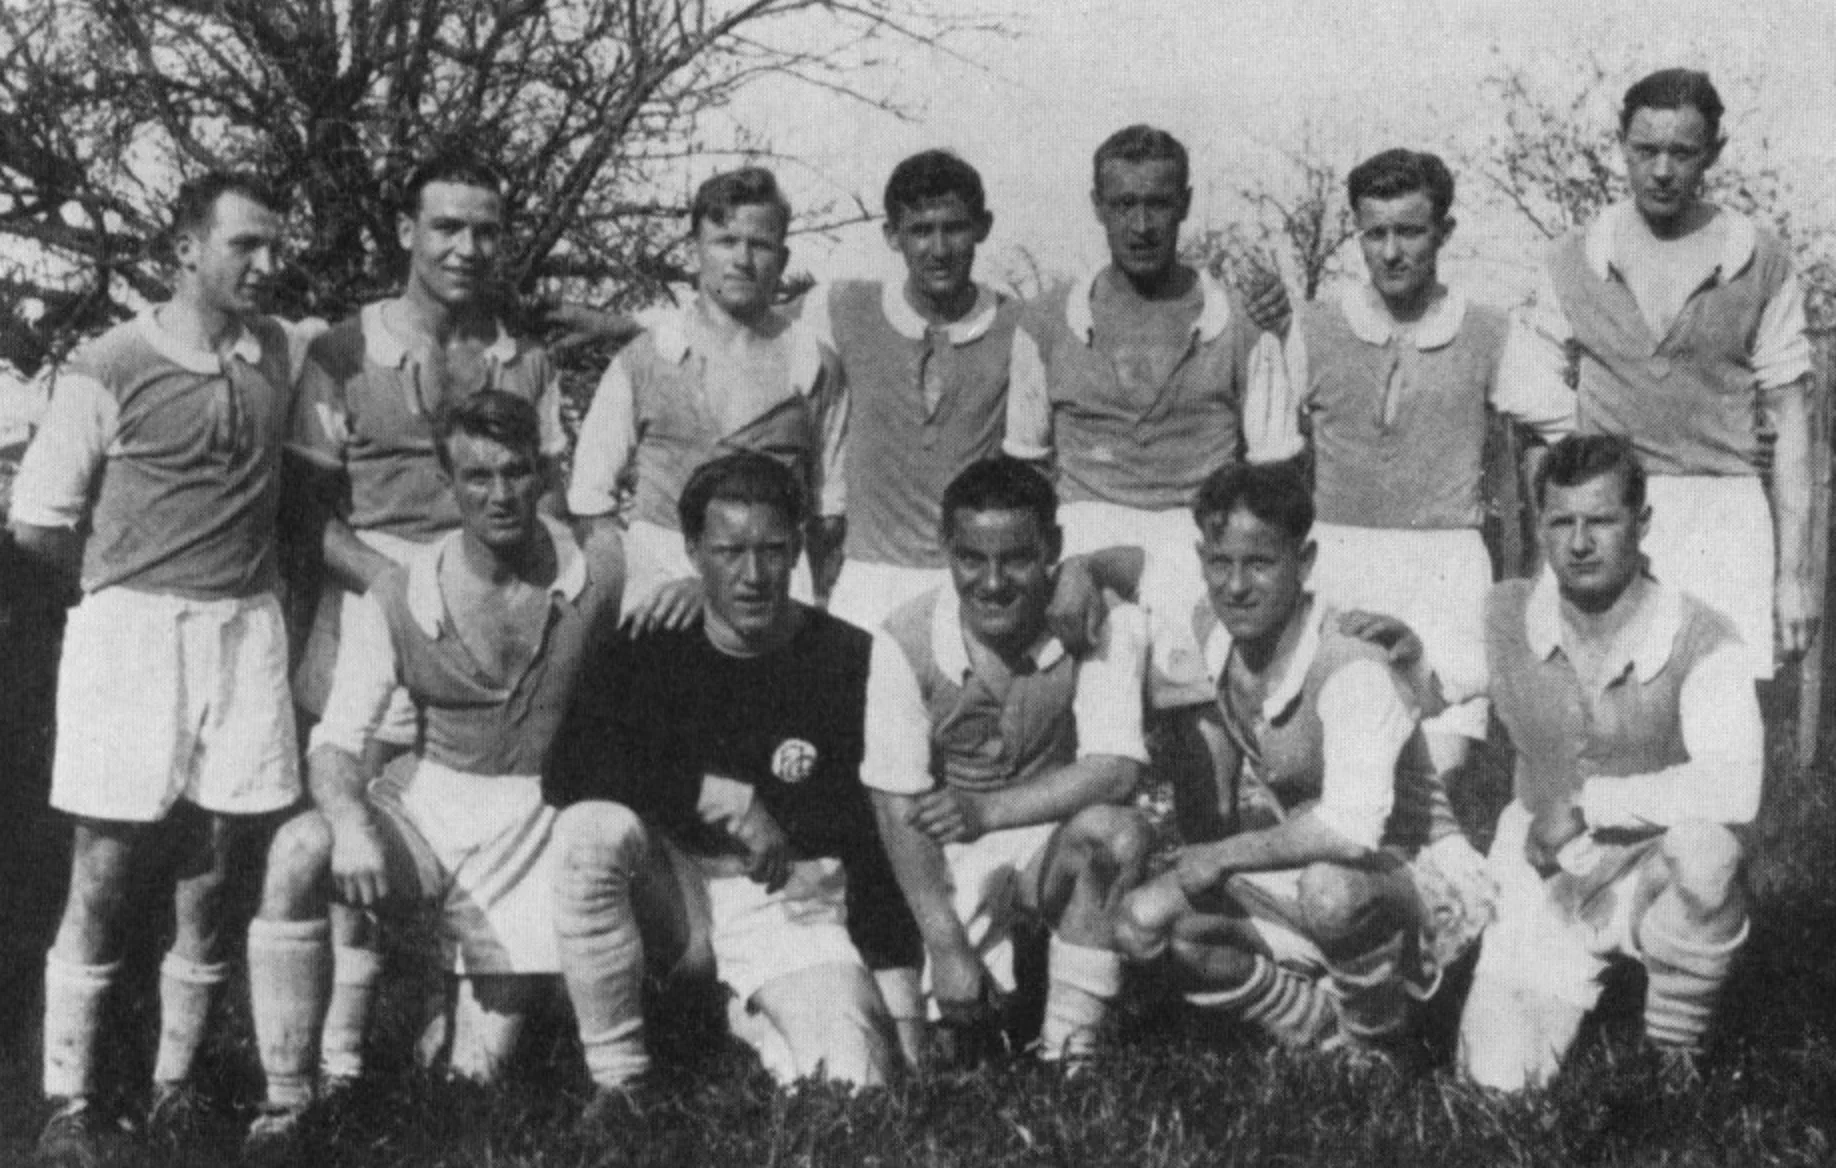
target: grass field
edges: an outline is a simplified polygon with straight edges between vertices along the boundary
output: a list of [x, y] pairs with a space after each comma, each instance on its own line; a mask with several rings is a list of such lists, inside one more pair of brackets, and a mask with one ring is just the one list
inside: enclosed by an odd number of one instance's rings
[[[854, 1099], [820, 1088], [782, 1095], [724, 1034], [709, 1002], [684, 992], [657, 1001], [655, 1029], [667, 1100], [640, 1125], [584, 1140], [570, 1130], [586, 1088], [560, 1006], [538, 1020], [512, 1083], [492, 1090], [441, 1081], [408, 1065], [412, 1004], [427, 975], [396, 959], [374, 1037], [373, 1076], [354, 1096], [314, 1116], [298, 1162], [309, 1165], [585, 1168], [589, 1165], [924, 1165], [928, 1166], [1173, 1165], [1822, 1165], [1836, 1162], [1836, 775], [1828, 765], [1800, 774], [1788, 758], [1790, 692], [1772, 695], [1773, 762], [1750, 875], [1757, 905], [1754, 933], [1728, 992], [1701, 1085], [1669, 1093], [1637, 1039], [1636, 976], [1617, 983], [1562, 1081], [1545, 1095], [1504, 1103], [1461, 1085], [1448, 1069], [1456, 999], [1442, 994], [1414, 1065], [1353, 1069], [1321, 1056], [1281, 1053], [1249, 1033], [1170, 1003], [1148, 983], [1133, 987], [1100, 1065], [1072, 1082], [1031, 1065], [929, 1076]], [[42, 811], [42, 743], [32, 738], [7, 758], [0, 857], [0, 975], [0, 1165], [25, 1164], [43, 1115], [37, 1095], [39, 972], [63, 885], [63, 827]], [[236, 989], [204, 1058], [203, 1080], [221, 1107], [183, 1146], [128, 1145], [117, 1163], [180, 1166], [234, 1165], [238, 1138], [258, 1089], [241, 988]], [[122, 1010], [111, 1041], [116, 1062], [145, 1070], [154, 1023], [144, 1006]], [[1462, 809], [1477, 820], [1498, 804], [1504, 773], [1495, 760]], [[139, 954], [141, 1000], [150, 993], [159, 930], [149, 926]]]

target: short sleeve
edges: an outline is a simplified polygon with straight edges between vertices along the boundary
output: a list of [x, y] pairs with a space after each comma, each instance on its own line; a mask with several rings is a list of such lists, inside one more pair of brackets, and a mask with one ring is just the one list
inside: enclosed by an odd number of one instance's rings
[[1797, 383], [1811, 372], [1811, 350], [1808, 336], [1803, 287], [1797, 276], [1790, 273], [1765, 306], [1754, 340], [1752, 361], [1759, 387], [1765, 390], [1775, 390]]
[[1120, 605], [1109, 613], [1098, 646], [1079, 663], [1073, 702], [1079, 757], [1106, 756], [1125, 758], [1147, 765], [1148, 759], [1143, 728], [1143, 707], [1148, 656], [1148, 625], [1144, 611], [1133, 605]]
[[310, 750], [328, 745], [358, 758], [386, 712], [397, 683], [397, 658], [382, 607], [373, 592], [362, 594], [344, 594], [340, 622], [340, 644], [324, 714], [310, 736]]
[[635, 391], [627, 358], [629, 347], [612, 360], [603, 376], [581, 424], [566, 501], [569, 511], [576, 516], [601, 516], [616, 511], [619, 480], [629, 463], [636, 440]]
[[1318, 699], [1318, 715], [1323, 728], [1323, 777], [1321, 798], [1314, 811], [1317, 818], [1347, 840], [1366, 848], [1378, 847], [1394, 804], [1396, 766], [1404, 747], [1416, 729], [1417, 719], [1403, 699], [1389, 670], [1375, 661], [1358, 660], [1336, 671], [1322, 687]]
[[54, 375], [49, 400], [40, 426], [24, 455], [12, 491], [9, 518], [34, 527], [75, 529], [83, 522], [90, 504], [91, 488], [116, 435], [119, 414], [116, 400], [96, 378], [81, 372], [61, 370]]
[[918, 680], [904, 651], [883, 629], [874, 635], [867, 686], [865, 744], [860, 778], [867, 788], [894, 794], [915, 795], [930, 790], [934, 785], [930, 771], [930, 718]]
[[1015, 332], [1010, 355], [1009, 378], [1004, 449], [1010, 456], [1035, 461], [1050, 458], [1053, 452], [1052, 418], [1046, 368], [1036, 340], [1022, 328]]
[[545, 353], [540, 358], [543, 377], [535, 404], [539, 421], [542, 453], [550, 459], [557, 459], [565, 455], [568, 449], [568, 437], [562, 418], [563, 387], [559, 373]]
[[350, 417], [342, 384], [309, 349], [303, 363], [286, 446], [291, 453], [321, 468], [334, 470], [343, 468], [351, 433]]

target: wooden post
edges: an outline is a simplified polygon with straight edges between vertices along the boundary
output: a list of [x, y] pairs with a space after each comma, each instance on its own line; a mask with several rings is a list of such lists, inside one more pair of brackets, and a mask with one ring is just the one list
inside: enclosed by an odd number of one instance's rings
[[1811, 454], [1811, 545], [1812, 595], [1817, 598], [1821, 618], [1817, 631], [1799, 665], [1799, 697], [1796, 754], [1799, 767], [1813, 766], [1819, 753], [1825, 667], [1830, 523], [1832, 455], [1831, 440], [1831, 351], [1833, 336], [1830, 330], [1812, 331], [1813, 371], [1808, 407]]

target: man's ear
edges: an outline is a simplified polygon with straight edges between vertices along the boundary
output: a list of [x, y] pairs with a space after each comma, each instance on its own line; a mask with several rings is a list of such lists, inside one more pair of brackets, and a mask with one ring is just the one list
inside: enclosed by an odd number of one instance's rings
[[1705, 169], [1715, 165], [1727, 143], [1728, 139], [1725, 133], [1709, 146], [1706, 154]]
[[990, 233], [994, 220], [994, 215], [990, 212], [984, 211], [979, 217], [977, 221], [975, 241], [978, 245], [985, 243]]
[[1451, 215], [1446, 215], [1441, 220], [1439, 230], [1439, 244], [1444, 245], [1454, 232], [1457, 226], [1457, 219]]
[[1317, 542], [1309, 537], [1303, 544], [1299, 552], [1300, 580], [1303, 587], [1308, 586], [1317, 558]]
[[412, 252], [412, 248], [415, 224], [415, 219], [412, 215], [403, 214], [398, 217], [398, 243], [404, 252]]
[[180, 269], [189, 271], [196, 268], [202, 242], [198, 228], [190, 227], [175, 232], [172, 237], [172, 250], [175, 261]]

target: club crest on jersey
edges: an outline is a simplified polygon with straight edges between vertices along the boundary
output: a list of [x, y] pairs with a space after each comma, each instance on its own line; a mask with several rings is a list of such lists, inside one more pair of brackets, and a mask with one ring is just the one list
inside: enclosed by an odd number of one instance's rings
[[813, 772], [818, 760], [818, 753], [814, 745], [801, 739], [791, 738], [780, 743], [774, 752], [771, 762], [771, 771], [776, 778], [787, 784], [796, 784], [807, 780]]

